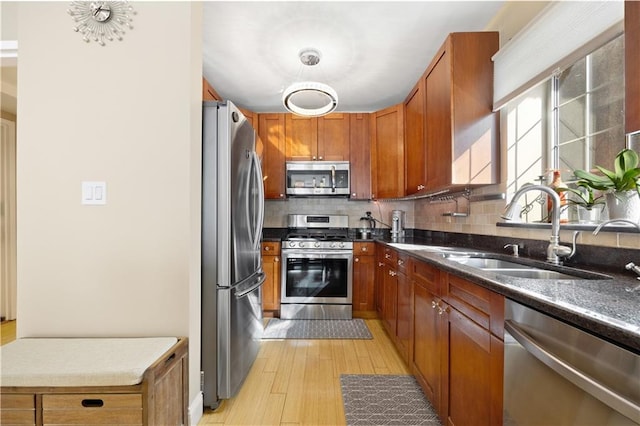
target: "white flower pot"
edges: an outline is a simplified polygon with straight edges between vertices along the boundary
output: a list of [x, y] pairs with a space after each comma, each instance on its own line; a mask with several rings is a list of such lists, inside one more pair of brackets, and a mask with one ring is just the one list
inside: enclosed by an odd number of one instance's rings
[[611, 193], [607, 193], [606, 196], [607, 206], [609, 214], [609, 219], [627, 219], [635, 223], [640, 223], [640, 197], [635, 189], [630, 191]]

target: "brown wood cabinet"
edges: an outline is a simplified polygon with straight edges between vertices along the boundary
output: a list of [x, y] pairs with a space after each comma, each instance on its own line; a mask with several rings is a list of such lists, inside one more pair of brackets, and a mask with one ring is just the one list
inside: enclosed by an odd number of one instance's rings
[[262, 158], [262, 168], [264, 183], [265, 199], [285, 199], [285, 114], [274, 113], [272, 114], [259, 114], [259, 136], [264, 146]]
[[403, 103], [372, 113], [371, 127], [372, 161], [372, 174], [373, 198], [391, 198], [402, 197], [404, 192], [404, 118]]
[[443, 291], [446, 330], [445, 337], [447, 344], [443, 351], [441, 371], [444, 378], [442, 384], [441, 417], [446, 424], [453, 425], [481, 424], [488, 425], [502, 425], [503, 371], [504, 346], [503, 341], [504, 297], [452, 274], [447, 274]]
[[379, 318], [382, 318], [383, 309], [384, 305], [384, 279], [387, 266], [385, 260], [385, 256], [387, 256], [386, 248], [383, 246], [377, 246], [376, 250], [375, 273], [375, 305]]
[[491, 56], [499, 49], [498, 32], [478, 32], [476, 33], [454, 33], [450, 34], [423, 75], [425, 92], [425, 120], [427, 189], [431, 191], [447, 187], [482, 185], [497, 183], [499, 179], [499, 115], [492, 110], [493, 67]]
[[407, 97], [404, 104], [405, 110], [404, 118], [405, 134], [405, 195], [410, 195], [422, 192], [426, 189], [427, 178], [425, 124], [425, 90], [424, 88], [425, 80], [421, 78]]
[[369, 317], [372, 311], [376, 310], [374, 297], [375, 293], [375, 264], [376, 260], [375, 255], [375, 243], [369, 242], [355, 242], [353, 251], [354, 255], [353, 274], [353, 292], [352, 296], [354, 316], [365, 317]]
[[350, 182], [351, 192], [351, 199], [358, 200], [367, 200], [372, 198], [371, 173], [371, 144], [369, 136], [370, 120], [370, 114], [366, 113], [354, 113], [350, 115], [350, 154], [349, 152], [351, 178]]
[[407, 267], [410, 262], [409, 257], [402, 253], [398, 253], [397, 268], [397, 280], [396, 301], [397, 305], [396, 312], [396, 326], [395, 333], [396, 345], [402, 357], [409, 366], [412, 360], [410, 360], [412, 344], [413, 312], [411, 283], [407, 276]]
[[635, 132], [640, 130], [640, 27], [640, 2], [626, 0], [624, 3], [625, 51], [625, 132], [630, 133]]
[[204, 77], [202, 78], [203, 88], [202, 99], [205, 101], [222, 101], [223, 99], [215, 90]]
[[414, 295], [413, 308], [414, 316], [413, 351], [411, 368], [414, 375], [437, 412], [440, 412], [441, 398], [441, 352], [443, 348], [444, 328], [444, 322], [438, 309], [442, 304], [441, 298], [440, 273], [438, 269], [425, 263], [413, 261], [411, 273]]
[[263, 291], [263, 311], [265, 315], [274, 316], [279, 316], [280, 305], [281, 263], [280, 252], [281, 246], [280, 242], [262, 242], [262, 253], [263, 269], [266, 275], [266, 279], [262, 287]]
[[350, 121], [349, 114], [339, 113], [334, 113], [321, 117], [303, 117], [292, 114], [287, 114], [285, 127], [286, 141], [285, 155], [287, 160], [298, 161], [306, 161], [321, 160], [328, 161], [348, 161], [350, 145]]

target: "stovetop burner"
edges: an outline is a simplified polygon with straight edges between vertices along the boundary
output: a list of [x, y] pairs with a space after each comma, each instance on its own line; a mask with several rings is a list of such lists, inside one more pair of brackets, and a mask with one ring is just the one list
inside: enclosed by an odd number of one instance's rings
[[348, 216], [332, 215], [289, 215], [289, 231], [283, 243], [283, 248], [331, 249], [352, 249], [353, 244], [348, 234]]

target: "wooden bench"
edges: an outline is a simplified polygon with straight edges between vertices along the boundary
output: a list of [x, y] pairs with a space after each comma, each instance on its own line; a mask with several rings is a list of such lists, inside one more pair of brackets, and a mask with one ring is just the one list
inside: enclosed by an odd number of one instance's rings
[[0, 348], [0, 425], [96, 425], [188, 425], [188, 338], [163, 337], [158, 338], [32, 338], [19, 339]]

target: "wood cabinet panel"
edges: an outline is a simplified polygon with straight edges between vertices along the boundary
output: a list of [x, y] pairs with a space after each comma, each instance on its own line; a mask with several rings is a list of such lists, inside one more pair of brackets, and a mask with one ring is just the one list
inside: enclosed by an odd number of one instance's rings
[[432, 191], [446, 187], [482, 185], [497, 183], [499, 179], [499, 115], [492, 111], [493, 65], [490, 58], [498, 49], [498, 32], [478, 32], [474, 33], [451, 33], [434, 58], [424, 75], [425, 83], [425, 114], [426, 120], [425, 129], [427, 153], [427, 188]]
[[350, 122], [350, 149], [349, 153], [351, 180], [350, 184], [351, 190], [351, 199], [356, 199], [367, 200], [372, 198], [372, 194], [371, 177], [372, 173], [371, 166], [371, 142], [369, 136], [370, 118], [370, 114], [362, 113], [349, 114]]
[[318, 118], [317, 125], [317, 150], [318, 160], [333, 161], [348, 161], [350, 158], [350, 114], [340, 113], [333, 113]]
[[502, 425], [502, 371], [501, 367], [503, 348], [503, 342], [455, 309], [451, 309], [448, 313], [448, 356], [446, 364], [446, 392], [447, 398], [443, 402], [446, 421], [450, 425], [466, 425], [470, 424], [491, 425]]
[[5, 425], [36, 425], [36, 399], [34, 394], [9, 395], [3, 394], [0, 397], [0, 424]]
[[285, 199], [285, 114], [259, 114], [259, 136], [264, 145], [264, 150], [262, 158], [262, 168], [264, 183], [265, 199]]
[[397, 316], [397, 298], [398, 276], [397, 272], [390, 267], [386, 267], [383, 282], [383, 289], [384, 295], [382, 317], [383, 323], [393, 340], [396, 336]]
[[397, 296], [396, 321], [396, 343], [400, 353], [407, 365], [411, 365], [412, 359], [412, 349], [413, 341], [412, 337], [413, 317], [412, 294], [411, 283], [404, 272], [398, 272], [397, 277], [397, 288], [396, 292]]
[[291, 114], [286, 114], [285, 134], [286, 140], [285, 156], [287, 161], [307, 161], [316, 160], [318, 155], [317, 148], [317, 118], [313, 117], [303, 117]]
[[624, 1], [625, 51], [625, 132], [630, 133], [635, 132], [640, 130], [640, 71], [640, 30], [640, 2], [636, 1]]
[[373, 198], [392, 198], [404, 196], [404, 118], [403, 105], [399, 104], [374, 113], [372, 119], [371, 129], [372, 147], [372, 172]]
[[222, 101], [223, 99], [215, 90], [203, 76], [202, 81], [202, 99], [205, 101]]
[[382, 318], [383, 309], [384, 305], [384, 279], [386, 270], [388, 267], [385, 262], [385, 251], [383, 246], [378, 246], [376, 249], [376, 261], [375, 265], [376, 269], [375, 276], [375, 300], [376, 310], [380, 318]]
[[262, 242], [262, 253], [263, 269], [266, 275], [266, 279], [262, 287], [263, 303], [263, 311], [269, 311], [275, 314], [279, 313], [280, 307], [281, 261], [280, 256], [280, 250], [281, 246], [279, 242]]
[[424, 132], [425, 124], [425, 91], [424, 87], [425, 81], [421, 78], [405, 100], [405, 148], [405, 195], [410, 195], [418, 193], [425, 190], [427, 178], [426, 161], [426, 140]]
[[142, 400], [142, 394], [70, 394], [66, 395], [43, 395], [42, 399], [43, 417], [43, 424], [59, 425], [68, 424], [82, 425], [105, 424], [118, 424], [141, 425], [143, 421]]
[[374, 256], [367, 253], [363, 254], [356, 254], [354, 250], [353, 296], [353, 310], [359, 312], [375, 311], [375, 303], [375, 269], [376, 260]]

